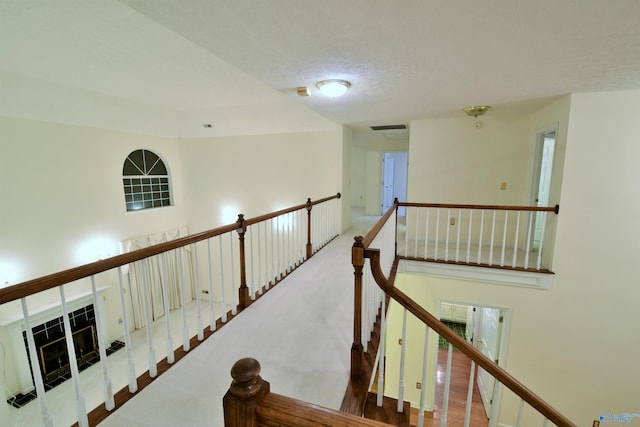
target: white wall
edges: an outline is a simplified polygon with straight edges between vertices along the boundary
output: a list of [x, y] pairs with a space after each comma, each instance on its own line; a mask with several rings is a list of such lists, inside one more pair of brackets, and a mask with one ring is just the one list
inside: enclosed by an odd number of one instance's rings
[[319, 132], [248, 136], [188, 139], [180, 142], [182, 158], [184, 163], [186, 198], [189, 209], [189, 226], [194, 231], [200, 231], [235, 222], [238, 213], [242, 213], [248, 218], [299, 204], [305, 203], [308, 197], [314, 200], [341, 192], [342, 178], [342, 148], [339, 131]]

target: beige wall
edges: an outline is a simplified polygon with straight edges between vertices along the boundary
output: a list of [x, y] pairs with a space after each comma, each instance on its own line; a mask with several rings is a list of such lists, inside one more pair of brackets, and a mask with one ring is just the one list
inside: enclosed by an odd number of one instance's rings
[[[342, 148], [340, 131], [320, 132], [190, 139], [179, 141], [185, 173], [186, 202], [189, 207], [189, 225], [193, 231], [199, 231], [227, 224], [237, 219], [237, 213], [244, 213], [247, 218], [307, 202], [307, 198], [317, 199], [341, 192], [342, 181]], [[227, 207], [232, 207], [233, 215], [225, 217], [224, 212]]]

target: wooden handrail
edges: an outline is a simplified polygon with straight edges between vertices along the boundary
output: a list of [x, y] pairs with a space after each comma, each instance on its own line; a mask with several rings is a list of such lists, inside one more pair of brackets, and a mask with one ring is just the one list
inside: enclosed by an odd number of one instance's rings
[[367, 247], [372, 244], [373, 241], [378, 234], [382, 229], [386, 222], [396, 209], [399, 205], [399, 204], [396, 198], [393, 204], [382, 216], [374, 226], [365, 236], [363, 239], [363, 246]]
[[419, 203], [399, 202], [397, 206], [404, 207], [414, 207], [437, 208], [466, 209], [494, 210], [513, 211], [523, 211], [546, 212], [554, 212], [555, 214], [559, 214], [559, 205], [548, 207], [522, 206], [485, 205], [465, 204], [450, 204], [428, 203]]
[[346, 427], [356, 425], [368, 427], [390, 427], [387, 424], [338, 411], [270, 392], [270, 384], [260, 377], [260, 365], [257, 360], [250, 358], [245, 358], [237, 361], [231, 369], [233, 381], [223, 400], [225, 427], [249, 427], [266, 426], [270, 427], [287, 426], [312, 427]]
[[245, 226], [308, 207], [309, 203], [313, 206], [334, 199], [339, 199], [342, 195], [338, 194], [314, 201], [249, 219], [245, 219], [240, 216], [236, 223], [231, 224], [198, 233], [115, 256], [26, 281], [0, 289], [0, 304], [2, 304], [22, 298], [78, 280], [141, 260], [150, 257], [236, 230], [242, 230]]

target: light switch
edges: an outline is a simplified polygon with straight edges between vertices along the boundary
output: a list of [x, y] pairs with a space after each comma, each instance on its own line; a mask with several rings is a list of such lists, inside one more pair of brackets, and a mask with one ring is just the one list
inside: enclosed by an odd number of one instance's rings
[[501, 182], [500, 185], [500, 190], [506, 190], [507, 186], [507, 183], [505, 182]]

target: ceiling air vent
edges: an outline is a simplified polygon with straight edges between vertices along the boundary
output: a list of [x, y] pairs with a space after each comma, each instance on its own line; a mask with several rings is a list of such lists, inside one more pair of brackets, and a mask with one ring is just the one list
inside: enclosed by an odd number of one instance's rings
[[395, 130], [404, 130], [406, 129], [406, 125], [402, 124], [398, 124], [396, 125], [390, 125], [374, 126], [370, 126], [370, 128], [374, 131]]
[[382, 135], [385, 139], [394, 141], [405, 140], [409, 140], [409, 132], [405, 124], [397, 124], [393, 125], [370, 126], [376, 135]]

